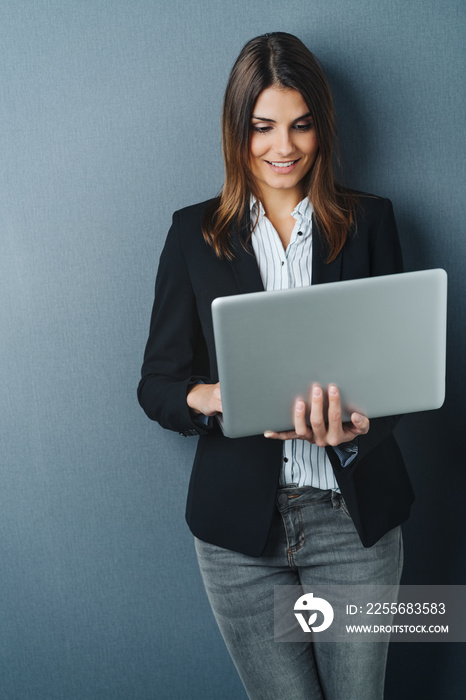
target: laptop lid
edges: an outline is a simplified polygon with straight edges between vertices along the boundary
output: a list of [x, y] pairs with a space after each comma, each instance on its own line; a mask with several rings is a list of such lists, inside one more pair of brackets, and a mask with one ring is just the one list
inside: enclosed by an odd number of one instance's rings
[[446, 320], [447, 274], [444, 270], [436, 269], [325, 284], [278, 291], [261, 292], [217, 298], [211, 304], [223, 410], [220, 420], [225, 436], [240, 437], [293, 428], [293, 405], [298, 396], [307, 401], [311, 386], [315, 381], [325, 388], [332, 382], [339, 387], [345, 421], [355, 409], [370, 418], [440, 408], [445, 394]]

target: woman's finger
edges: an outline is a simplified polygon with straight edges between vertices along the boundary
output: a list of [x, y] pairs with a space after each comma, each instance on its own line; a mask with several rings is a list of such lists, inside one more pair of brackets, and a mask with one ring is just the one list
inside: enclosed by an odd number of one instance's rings
[[312, 438], [312, 432], [311, 428], [307, 425], [306, 420], [306, 406], [304, 400], [298, 399], [295, 405], [294, 417], [295, 429], [296, 434], [299, 438], [309, 440]]
[[354, 427], [354, 431], [358, 434], [366, 434], [368, 431], [370, 426], [370, 422], [368, 418], [361, 414], [355, 412], [351, 416], [351, 421]]
[[342, 439], [342, 418], [341, 403], [338, 389], [335, 384], [331, 384], [328, 389], [328, 400], [329, 398], [328, 415], [327, 444], [335, 446], [339, 444]]
[[284, 431], [280, 432], [270, 431], [264, 431], [264, 437], [271, 439], [275, 439], [284, 440], [294, 439], [298, 437], [295, 431]]
[[311, 392], [311, 401], [310, 422], [314, 440], [318, 446], [324, 446], [327, 444], [326, 437], [327, 432], [325, 422], [323, 410], [324, 401], [323, 398], [323, 391], [321, 387], [317, 385], [313, 385]]

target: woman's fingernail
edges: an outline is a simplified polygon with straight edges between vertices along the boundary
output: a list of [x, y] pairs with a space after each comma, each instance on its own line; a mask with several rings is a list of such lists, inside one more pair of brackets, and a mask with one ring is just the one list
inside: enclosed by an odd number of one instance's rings
[[334, 385], [330, 385], [329, 388], [329, 394], [332, 395], [336, 395], [337, 393], [337, 387]]
[[359, 414], [355, 414], [353, 421], [354, 423], [359, 424], [363, 421], [363, 416]]
[[303, 401], [297, 401], [295, 407], [297, 412], [304, 412], [305, 408], [305, 405]]
[[320, 387], [316, 386], [313, 389], [313, 396], [317, 398], [319, 398], [321, 395], [321, 391]]
[[265, 431], [264, 433], [264, 437], [268, 438], [272, 436], [273, 434], [273, 432], [271, 431]]

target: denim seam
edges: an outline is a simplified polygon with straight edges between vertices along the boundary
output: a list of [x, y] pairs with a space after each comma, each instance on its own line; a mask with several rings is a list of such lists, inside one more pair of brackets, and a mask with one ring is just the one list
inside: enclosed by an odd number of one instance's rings
[[[294, 555], [304, 546], [305, 542], [303, 523], [301, 515], [301, 508], [297, 506], [293, 507], [288, 507], [280, 511], [284, 527], [287, 544], [287, 558], [289, 566], [292, 570], [297, 571], [298, 568], [294, 561]], [[284, 511], [289, 513], [293, 510], [295, 510], [297, 514], [298, 526], [297, 540], [296, 544], [292, 545], [290, 543], [289, 531], [287, 525], [287, 520], [284, 516]]]

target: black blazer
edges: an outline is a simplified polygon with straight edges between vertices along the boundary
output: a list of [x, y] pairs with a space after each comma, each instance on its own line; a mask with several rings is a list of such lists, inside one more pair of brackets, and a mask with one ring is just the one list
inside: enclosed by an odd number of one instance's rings
[[[176, 211], [159, 263], [150, 329], [138, 392], [139, 401], [147, 415], [164, 427], [186, 435], [200, 435], [190, 482], [186, 515], [191, 531], [202, 540], [253, 556], [260, 556], [265, 547], [274, 511], [282, 454], [282, 442], [258, 436], [236, 439], [225, 438], [215, 420], [207, 427], [192, 416], [186, 402], [189, 384], [198, 378], [213, 383], [218, 381], [210, 303], [215, 297], [264, 290], [252, 246], [242, 247], [241, 240], [250, 223], [245, 221], [243, 228], [232, 233], [236, 256], [233, 261], [219, 260], [204, 240], [201, 231], [202, 215], [209, 201]], [[414, 496], [399, 449], [392, 433], [398, 417], [372, 419], [368, 435], [358, 437], [359, 453], [351, 465], [343, 470], [332, 447], [326, 448], [341, 491], [364, 546], [371, 546], [389, 530], [407, 519]], [[338, 257], [330, 264], [325, 263], [326, 253], [324, 240], [313, 221], [312, 283], [316, 284], [395, 273], [402, 270], [401, 250], [390, 200], [362, 194], [355, 232], [351, 233]]]

